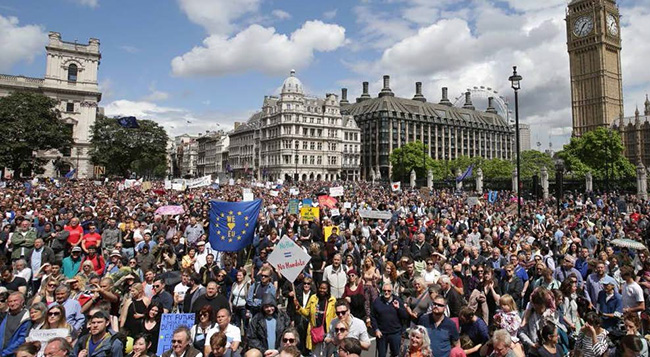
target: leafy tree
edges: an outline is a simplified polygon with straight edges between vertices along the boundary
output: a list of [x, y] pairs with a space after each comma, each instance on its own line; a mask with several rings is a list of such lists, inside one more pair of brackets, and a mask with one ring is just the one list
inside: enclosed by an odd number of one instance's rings
[[485, 179], [501, 179], [508, 178], [512, 177], [512, 173], [515, 166], [511, 161], [497, 158], [492, 159], [484, 161], [481, 166]]
[[392, 166], [393, 180], [400, 181], [402, 178], [409, 179], [411, 170], [415, 170], [417, 178], [422, 178], [427, 176], [427, 171], [432, 168], [434, 179], [442, 178], [444, 169], [440, 163], [436, 163], [431, 157], [427, 155], [425, 160], [425, 150], [427, 150], [422, 142], [416, 141], [407, 144], [400, 148], [394, 149], [390, 156], [390, 161]]
[[[545, 166], [548, 171], [549, 177], [553, 177], [555, 170], [555, 164], [552, 158], [549, 154], [535, 150], [528, 150], [521, 152], [520, 162], [521, 166], [521, 179], [530, 179], [534, 175], [540, 175], [541, 168]], [[513, 167], [516, 166], [516, 157], [513, 161]]]
[[158, 124], [150, 120], [138, 120], [139, 128], [122, 128], [115, 119], [99, 115], [92, 128], [91, 149], [90, 148], [91, 161], [96, 165], [106, 166], [106, 174], [126, 176], [133, 171], [140, 176], [157, 177], [164, 176], [166, 171], [166, 149], [168, 138], [166, 131]]
[[566, 170], [575, 177], [584, 177], [590, 170], [594, 178], [601, 179], [606, 178], [608, 173], [610, 178], [618, 178], [633, 177], [635, 174], [635, 166], [623, 154], [624, 146], [619, 133], [610, 130], [606, 128], [599, 128], [584, 134], [580, 137], [572, 137], [570, 143], [564, 146], [563, 150], [556, 155], [564, 160]]
[[10, 95], [0, 99], [0, 143], [0, 167], [7, 167], [12, 169], [17, 177], [24, 173], [43, 173], [42, 167], [48, 161], [33, 154], [38, 151], [63, 150], [72, 147], [72, 132], [60, 119], [60, 112], [56, 109], [57, 101], [40, 94], [28, 92], [15, 92]]

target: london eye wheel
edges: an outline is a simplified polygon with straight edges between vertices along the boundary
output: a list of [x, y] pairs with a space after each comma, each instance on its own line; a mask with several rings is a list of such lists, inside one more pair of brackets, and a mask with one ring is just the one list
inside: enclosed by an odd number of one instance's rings
[[[468, 88], [467, 91], [471, 93], [472, 102], [477, 110], [485, 110], [488, 106], [488, 98], [493, 96], [493, 105], [497, 111], [497, 113], [509, 122], [510, 124], [513, 119], [512, 112], [509, 108], [507, 99], [503, 96], [499, 95], [498, 91], [486, 86], [475, 86], [472, 88]], [[461, 93], [458, 97], [455, 98], [453, 105], [457, 107], [462, 107], [465, 103], [465, 93]]]

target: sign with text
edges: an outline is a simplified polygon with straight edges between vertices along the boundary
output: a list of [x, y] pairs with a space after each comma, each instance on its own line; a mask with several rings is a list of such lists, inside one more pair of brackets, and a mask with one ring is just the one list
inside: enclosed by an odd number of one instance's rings
[[243, 192], [243, 197], [242, 201], [252, 201], [254, 200], [254, 196], [252, 192], [245, 192], [244, 194]]
[[365, 210], [359, 210], [359, 213], [362, 218], [371, 219], [379, 219], [388, 220], [392, 219], [392, 213], [389, 211], [385, 211]]
[[336, 203], [338, 202], [336, 198], [327, 195], [323, 195], [318, 197], [318, 201], [319, 205], [325, 207], [330, 208], [334, 208], [336, 207]]
[[172, 347], [172, 343], [173, 331], [180, 326], [184, 325], [190, 328], [195, 324], [195, 314], [191, 313], [187, 314], [174, 314], [164, 313], [161, 317], [159, 337], [156, 355], [161, 355]]
[[330, 187], [329, 191], [331, 197], [336, 197], [343, 196], [344, 194], [344, 188], [341, 186], [337, 186], [339, 187]]
[[339, 209], [331, 209], [331, 216], [334, 217], [339, 216], [340, 214], [340, 213]]
[[303, 206], [300, 210], [300, 213], [301, 219], [308, 221], [315, 221], [313, 220], [319, 218], [319, 208], [315, 207], [307, 207]]
[[294, 187], [292, 188], [290, 188], [290, 195], [296, 196], [294, 195], [299, 195], [300, 192], [298, 188]]
[[308, 254], [294, 242], [289, 238], [285, 236], [278, 243], [275, 247], [272, 253], [268, 256], [267, 260], [276, 270], [280, 274], [293, 283], [312, 257]]
[[299, 205], [300, 201], [297, 199], [291, 199], [288, 204], [287, 206], [287, 210], [289, 214], [299, 214]]
[[29, 337], [31, 341], [36, 341], [40, 342], [41, 346], [40, 353], [39, 355], [43, 355], [45, 348], [47, 344], [51, 339], [59, 337], [64, 338], [70, 336], [70, 331], [66, 328], [55, 328], [51, 329], [35, 329], [31, 330], [28, 337]]
[[100, 177], [105, 175], [105, 166], [94, 166], [94, 176], [96, 177]]

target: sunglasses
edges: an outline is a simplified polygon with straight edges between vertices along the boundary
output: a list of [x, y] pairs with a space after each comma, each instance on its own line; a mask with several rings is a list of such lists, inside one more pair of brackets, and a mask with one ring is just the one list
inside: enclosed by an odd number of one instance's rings
[[55, 284], [49, 284], [46, 286], [51, 287], [56, 287], [59, 285]]
[[433, 303], [433, 304], [434, 307], [438, 307], [443, 308], [447, 306], [445, 304]]
[[349, 311], [347, 310], [343, 311], [336, 311], [336, 315], [338, 316], [342, 316], [346, 314]]
[[171, 340], [172, 344], [181, 344], [184, 342], [181, 340], [172, 340], [172, 342]]
[[61, 314], [61, 312], [48, 312], [48, 314], [46, 315], [51, 316], [60, 316]]
[[158, 285], [152, 285], [154, 286], [152, 287], [157, 289], [161, 287], [161, 285], [157, 284]]
[[382, 290], [382, 292], [386, 293], [390, 293], [393, 291], [391, 290]]
[[294, 338], [283, 338], [282, 341], [284, 343], [295, 343], [296, 341], [296, 339]]
[[270, 275], [261, 275], [262, 278], [270, 278]]
[[345, 328], [335, 328], [335, 330], [337, 333], [341, 333], [347, 331], [347, 329]]

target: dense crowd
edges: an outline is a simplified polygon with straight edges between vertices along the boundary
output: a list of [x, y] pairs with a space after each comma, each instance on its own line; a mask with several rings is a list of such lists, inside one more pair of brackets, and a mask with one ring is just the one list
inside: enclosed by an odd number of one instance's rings
[[[495, 203], [466, 192], [417, 190], [391, 191], [387, 184], [304, 182], [269, 187], [247, 183], [174, 191], [157, 182], [147, 191], [138, 186], [125, 189], [117, 182], [70, 181], [42, 182], [26, 187], [14, 181], [0, 189], [0, 206], [3, 213], [0, 237], [0, 329], [2, 356], [153, 356], [157, 353], [163, 313], [195, 313], [195, 324], [174, 329], [170, 348], [162, 357], [227, 356], [352, 356], [360, 355], [429, 357], [450, 356], [604, 356], [609, 355], [648, 356], [648, 343], [644, 334], [650, 327], [650, 261], [647, 249], [650, 204], [633, 196], [611, 193], [567, 193], [558, 203], [556, 199], [522, 202], [521, 218], [517, 217], [516, 200], [509, 192], [500, 192]], [[236, 253], [214, 250], [209, 240], [209, 200], [240, 201], [244, 187], [263, 200], [252, 245]], [[277, 243], [286, 236], [312, 257], [294, 283], [281, 276], [267, 260]], [[308, 222], [287, 210], [290, 199], [315, 199], [339, 184], [345, 187], [334, 208], [319, 207], [320, 217]], [[156, 215], [157, 208], [169, 205], [182, 206], [184, 214]], [[390, 212], [391, 219], [362, 218], [360, 210]], [[324, 232], [327, 226], [338, 226], [326, 240]]]

